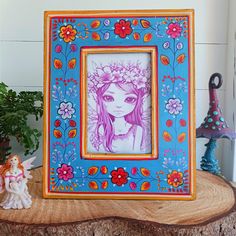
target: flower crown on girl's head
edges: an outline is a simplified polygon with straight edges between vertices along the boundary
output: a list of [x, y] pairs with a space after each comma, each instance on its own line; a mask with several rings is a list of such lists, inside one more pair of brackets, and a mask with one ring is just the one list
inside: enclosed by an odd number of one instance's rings
[[141, 89], [145, 93], [149, 93], [150, 89], [150, 67], [142, 68], [140, 62], [132, 63], [130, 62], [126, 64], [119, 62], [113, 62], [113, 63], [106, 65], [100, 65], [94, 64], [94, 70], [92, 73], [88, 73], [88, 87], [89, 91], [94, 92], [95, 92], [101, 87], [106, 84], [111, 83], [122, 83], [126, 84], [130, 83], [133, 84], [136, 89]]

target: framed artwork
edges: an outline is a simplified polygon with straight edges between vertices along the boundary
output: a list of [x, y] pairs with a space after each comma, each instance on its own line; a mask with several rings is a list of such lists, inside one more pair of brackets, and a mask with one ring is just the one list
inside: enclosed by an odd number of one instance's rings
[[194, 14], [193, 10], [123, 10], [119, 11], [55, 11], [45, 12], [44, 69], [44, 185], [43, 189], [44, 197], [49, 198], [146, 199], [191, 200], [195, 198], [195, 120], [194, 97]]

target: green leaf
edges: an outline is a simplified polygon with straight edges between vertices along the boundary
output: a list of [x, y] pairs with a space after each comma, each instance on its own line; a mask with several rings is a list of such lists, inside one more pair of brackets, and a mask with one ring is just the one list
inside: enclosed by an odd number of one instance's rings
[[[28, 118], [33, 116], [37, 121], [43, 114], [43, 96], [42, 92], [38, 91], [31, 92], [27, 91], [23, 91], [18, 94], [13, 89], [8, 89], [7, 85], [1, 82], [0, 85], [0, 140], [11, 137], [11, 136], [16, 137], [17, 141], [24, 147], [25, 153], [26, 155], [34, 152], [38, 149], [39, 145], [39, 137], [41, 136], [41, 132], [40, 132], [28, 123]], [[2, 161], [5, 157], [0, 156], [0, 164]]]

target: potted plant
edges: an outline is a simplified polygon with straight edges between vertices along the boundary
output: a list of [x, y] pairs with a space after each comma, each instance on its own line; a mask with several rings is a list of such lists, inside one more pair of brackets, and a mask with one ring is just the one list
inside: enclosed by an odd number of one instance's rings
[[42, 92], [34, 92], [24, 91], [17, 93], [11, 89], [9, 89], [7, 85], [3, 83], [0, 83], [0, 164], [4, 163], [7, 155], [11, 153], [10, 137], [15, 137], [18, 142], [24, 147], [25, 155], [34, 153], [38, 149], [39, 145], [39, 137], [41, 136], [41, 132], [34, 128], [29, 126], [28, 117], [32, 115], [38, 120], [42, 116], [43, 112], [43, 96]]

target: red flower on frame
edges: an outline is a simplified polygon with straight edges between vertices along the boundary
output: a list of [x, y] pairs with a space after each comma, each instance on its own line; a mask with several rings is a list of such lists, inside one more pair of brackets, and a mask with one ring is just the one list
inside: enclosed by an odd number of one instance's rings
[[68, 180], [73, 178], [74, 176], [73, 171], [73, 167], [66, 164], [62, 164], [61, 167], [57, 168], [58, 178], [64, 180], [64, 181], [68, 181]]
[[115, 23], [114, 27], [115, 27], [114, 33], [118, 35], [120, 36], [118, 37], [125, 38], [128, 34], [129, 36], [132, 32], [131, 23], [130, 21], [126, 21], [122, 19], [119, 22]]
[[112, 183], [117, 185], [118, 186], [122, 186], [122, 185], [127, 183], [128, 181], [128, 172], [125, 171], [123, 167], [122, 169], [121, 167], [116, 170], [113, 170], [111, 173], [111, 181]]
[[60, 32], [59, 36], [64, 40], [64, 42], [68, 43], [74, 41], [76, 36], [77, 31], [75, 31], [77, 30], [73, 28], [72, 25], [68, 24], [70, 25], [63, 26], [60, 28]]
[[169, 174], [167, 176], [168, 180], [167, 181], [169, 185], [171, 185], [176, 188], [183, 184], [183, 173], [181, 172], [179, 172], [175, 170], [174, 170]]
[[170, 37], [174, 39], [179, 37], [180, 36], [182, 31], [182, 27], [177, 23], [170, 23], [166, 32]]

